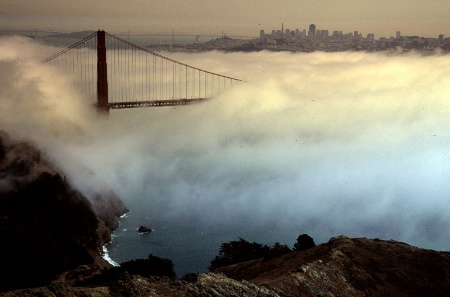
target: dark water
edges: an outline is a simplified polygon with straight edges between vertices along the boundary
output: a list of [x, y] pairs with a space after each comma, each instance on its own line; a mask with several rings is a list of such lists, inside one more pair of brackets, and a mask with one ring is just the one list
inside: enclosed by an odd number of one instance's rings
[[[153, 221], [148, 217], [132, 211], [121, 219], [121, 225], [113, 234], [112, 242], [106, 246], [112, 260], [118, 263], [134, 259], [146, 258], [151, 254], [159, 257], [171, 259], [174, 264], [175, 271], [179, 277], [190, 272], [198, 273], [207, 272], [211, 260], [218, 254], [221, 243], [239, 239], [241, 237], [249, 241], [262, 243], [271, 246], [277, 241], [287, 245], [292, 248], [294, 242], [299, 234], [292, 230], [285, 232], [272, 228], [251, 229], [244, 227], [236, 229], [219, 229], [212, 226], [200, 226], [196, 225], [190, 226], [175, 222]], [[139, 234], [136, 229], [141, 225], [152, 227], [155, 231], [145, 234]]]

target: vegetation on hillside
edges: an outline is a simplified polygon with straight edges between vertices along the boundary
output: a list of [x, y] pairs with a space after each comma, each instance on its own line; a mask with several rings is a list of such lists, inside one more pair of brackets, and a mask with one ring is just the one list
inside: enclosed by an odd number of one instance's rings
[[[210, 263], [209, 269], [212, 270], [221, 267], [243, 262], [263, 258], [267, 260], [292, 252], [290, 248], [277, 242], [272, 247], [254, 242], [249, 242], [242, 238], [239, 238], [239, 240], [222, 243], [219, 250], [219, 254]], [[302, 251], [315, 246], [314, 240], [308, 234], [303, 234], [298, 237], [297, 241], [294, 245], [294, 251]]]

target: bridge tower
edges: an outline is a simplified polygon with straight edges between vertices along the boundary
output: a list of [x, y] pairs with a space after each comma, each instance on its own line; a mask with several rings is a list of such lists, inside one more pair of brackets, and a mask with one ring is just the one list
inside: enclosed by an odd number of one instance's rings
[[108, 92], [107, 67], [106, 54], [106, 44], [105, 31], [98, 30], [97, 33], [97, 108], [99, 112], [109, 113]]

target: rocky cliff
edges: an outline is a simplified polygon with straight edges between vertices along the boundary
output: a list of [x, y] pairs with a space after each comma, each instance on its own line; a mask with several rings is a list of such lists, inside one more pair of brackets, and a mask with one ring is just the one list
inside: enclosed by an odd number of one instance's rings
[[[110, 266], [101, 256], [101, 246], [111, 238], [109, 228], [113, 228], [117, 216], [128, 211], [113, 193], [108, 193], [103, 200], [101, 193], [94, 198], [98, 205], [103, 205], [98, 216], [90, 201], [74, 188], [42, 158], [41, 153], [31, 144], [13, 140], [4, 132], [0, 130], [0, 280], [0, 290], [37, 286], [46, 284], [66, 271], [85, 265], [84, 271]], [[108, 223], [103, 222], [99, 217], [104, 218]], [[89, 270], [85, 266], [92, 266]]]

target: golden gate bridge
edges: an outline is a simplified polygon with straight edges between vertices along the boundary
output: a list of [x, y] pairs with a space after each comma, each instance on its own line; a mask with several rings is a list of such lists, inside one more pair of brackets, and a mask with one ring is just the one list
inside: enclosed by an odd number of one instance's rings
[[108, 112], [112, 109], [185, 105], [202, 102], [241, 80], [191, 66], [166, 57], [113, 35], [104, 31], [97, 31], [69, 47], [56, 53], [42, 61], [56, 66], [66, 73], [70, 73], [75, 76], [78, 86], [92, 98], [97, 98], [96, 106], [101, 111]]

